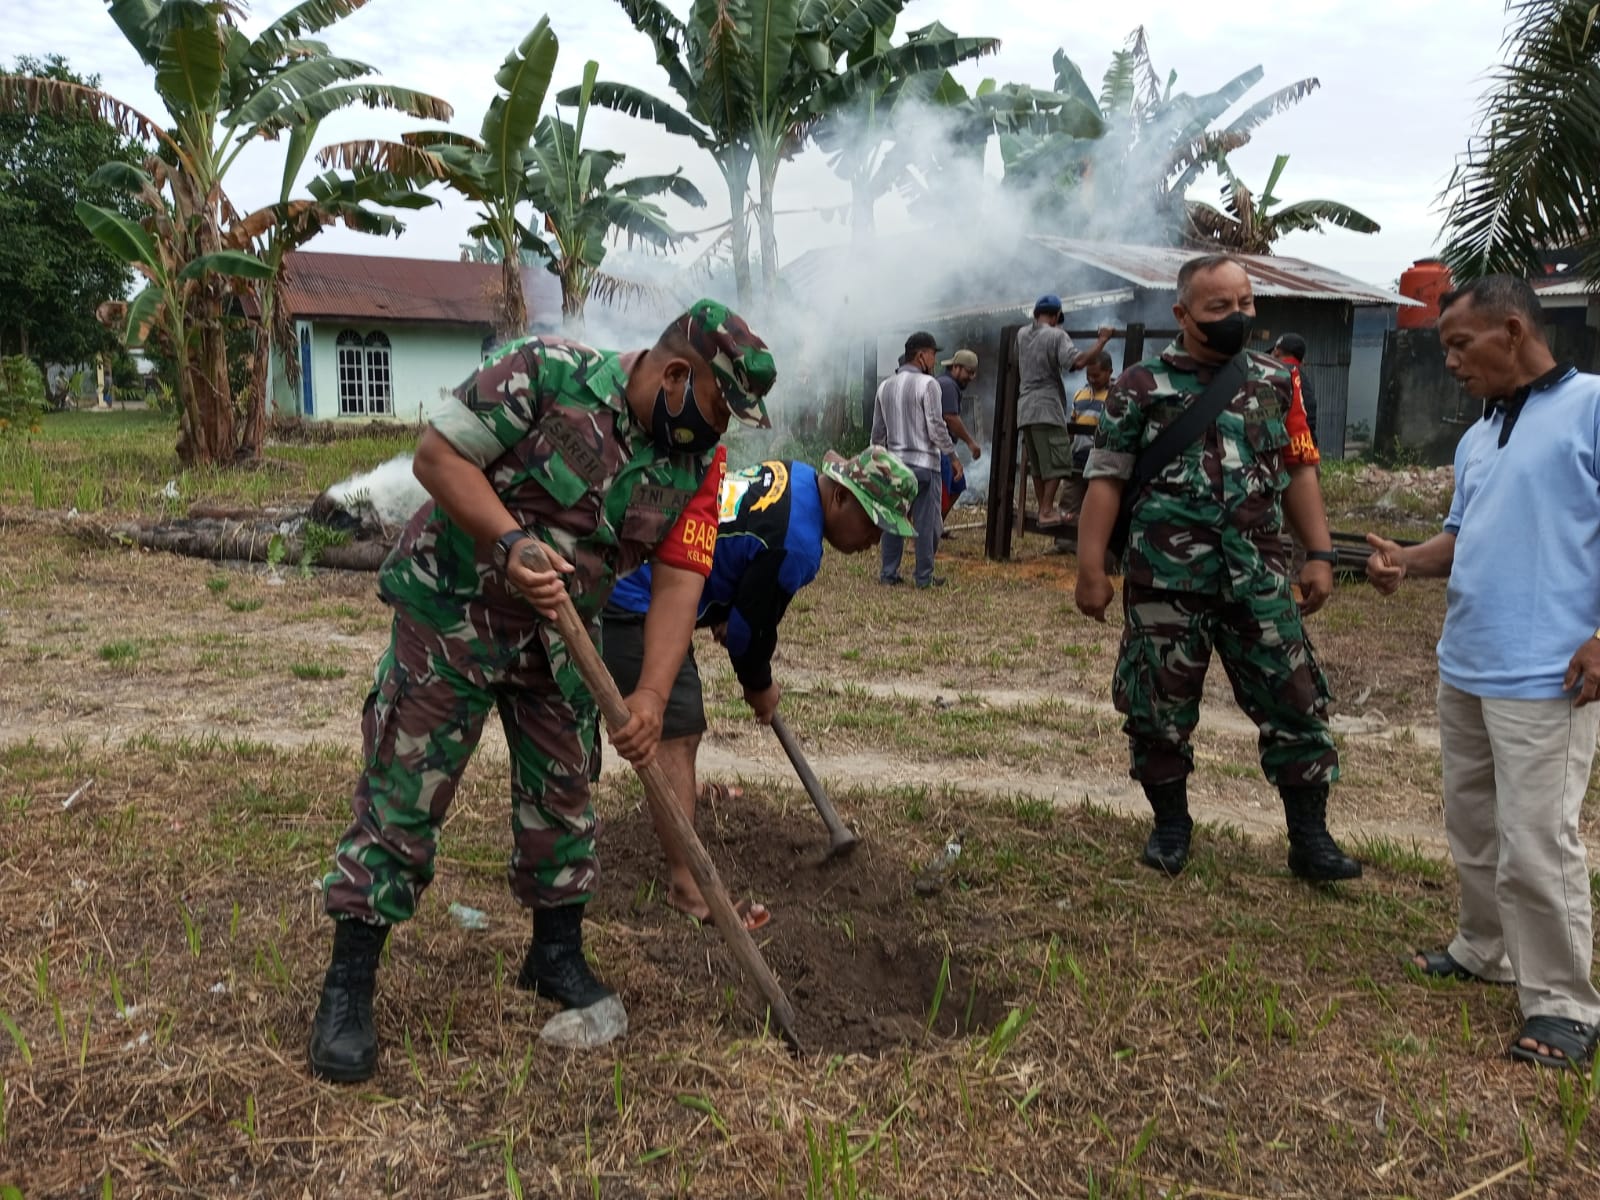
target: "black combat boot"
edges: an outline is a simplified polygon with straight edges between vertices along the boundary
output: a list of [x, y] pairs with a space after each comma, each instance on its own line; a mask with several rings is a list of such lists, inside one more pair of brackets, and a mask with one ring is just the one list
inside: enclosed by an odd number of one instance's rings
[[361, 1082], [371, 1077], [376, 1067], [377, 1041], [372, 1010], [376, 968], [390, 929], [388, 925], [372, 925], [357, 919], [336, 920], [333, 951], [315, 1018], [308, 1054], [313, 1075], [335, 1082]]
[[1361, 864], [1343, 852], [1326, 829], [1326, 807], [1329, 789], [1326, 783], [1308, 786], [1279, 788], [1284, 804], [1289, 842], [1288, 865], [1294, 875], [1310, 882], [1329, 882], [1359, 878], [1363, 872]]
[[1143, 852], [1142, 863], [1173, 877], [1184, 869], [1189, 853], [1193, 823], [1187, 808], [1186, 780], [1180, 779], [1168, 783], [1144, 785], [1144, 791], [1154, 813], [1154, 825]]
[[583, 953], [582, 938], [583, 905], [568, 905], [555, 908], [535, 910], [533, 918], [534, 933], [526, 958], [517, 980], [517, 985], [547, 999], [553, 999], [569, 1010], [587, 1008], [615, 994], [592, 975]]

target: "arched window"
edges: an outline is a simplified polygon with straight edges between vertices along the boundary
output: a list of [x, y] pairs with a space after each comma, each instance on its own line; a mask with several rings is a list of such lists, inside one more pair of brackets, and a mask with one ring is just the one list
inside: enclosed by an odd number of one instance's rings
[[367, 415], [390, 415], [393, 411], [391, 362], [391, 344], [386, 335], [379, 330], [368, 334], [365, 340], [367, 392]]
[[387, 415], [393, 412], [391, 344], [386, 335], [379, 331], [371, 332], [364, 337], [357, 331], [348, 329], [341, 332], [336, 339], [339, 406], [340, 415], [356, 416]]

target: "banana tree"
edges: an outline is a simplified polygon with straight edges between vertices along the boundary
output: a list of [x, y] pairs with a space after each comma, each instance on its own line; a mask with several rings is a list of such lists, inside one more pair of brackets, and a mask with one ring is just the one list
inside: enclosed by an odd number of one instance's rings
[[[489, 103], [476, 138], [447, 130], [421, 130], [403, 134], [398, 142], [374, 140], [354, 141], [329, 146], [318, 154], [318, 163], [425, 185], [436, 182], [479, 205], [479, 224], [470, 229], [471, 236], [492, 239], [503, 247], [526, 246], [534, 236], [517, 214], [532, 198], [529, 188], [529, 146], [537, 127], [559, 53], [559, 40], [544, 16], [507, 56], [494, 78], [500, 92]], [[527, 307], [517, 254], [502, 255], [497, 330], [502, 336], [519, 336], [528, 326]]]
[[798, 153], [819, 123], [831, 115], [869, 104], [901, 80], [940, 74], [952, 66], [996, 51], [998, 39], [957, 36], [938, 23], [911, 32], [901, 44], [888, 42], [894, 19], [910, 0], [796, 0], [791, 4], [775, 3], [754, 5], [751, 40], [754, 102], [750, 135], [758, 182], [758, 218], [765, 292], [770, 301], [777, 288], [778, 256], [775, 222], [775, 183], [781, 163]]
[[1265, 76], [1260, 66], [1240, 74], [1215, 91], [1198, 96], [1175, 92], [1175, 72], [1162, 79], [1154, 67], [1145, 31], [1139, 27], [1112, 59], [1097, 95], [1064, 50], [1054, 54], [1055, 90], [1099, 111], [1104, 131], [1096, 138], [1037, 134], [1027, 131], [1001, 137], [1005, 182], [1057, 210], [1063, 195], [1078, 192], [1078, 208], [1090, 225], [1083, 233], [1108, 238], [1178, 242], [1187, 226], [1183, 200], [1188, 188], [1206, 167], [1249, 141], [1254, 129], [1269, 117], [1301, 101], [1320, 85], [1315, 78], [1302, 79], [1256, 102], [1221, 129], [1212, 127]]
[[[592, 103], [659, 124], [670, 133], [687, 138], [711, 156], [728, 191], [730, 214], [728, 237], [739, 304], [747, 307], [752, 300], [747, 203], [753, 150], [750, 139], [751, 94], [748, 84], [748, 0], [694, 0], [687, 21], [681, 20], [658, 0], [616, 0], [636, 29], [652, 40], [658, 64], [666, 71], [670, 87], [680, 100], [682, 110], [631, 84], [601, 81], [592, 87]], [[560, 92], [559, 102], [570, 105], [578, 101], [578, 88]]]
[[[971, 93], [946, 71], [927, 92], [924, 103], [940, 113], [940, 136], [935, 145], [907, 145], [909, 164], [900, 188], [907, 194], [911, 209], [936, 221], [943, 218], [941, 201], [953, 183], [958, 188], [982, 186], [985, 159], [990, 137], [999, 136], [1003, 148], [1020, 136], [1059, 143], [1100, 138], [1106, 125], [1096, 104], [1071, 95], [1014, 84], [996, 85], [993, 79], [985, 79]], [[909, 82], [914, 88], [922, 76]]]
[[564, 319], [570, 327], [581, 328], [585, 305], [596, 288], [607, 297], [638, 296], [646, 289], [601, 271], [608, 238], [621, 234], [631, 247], [636, 241], [665, 252], [683, 239], [651, 197], [669, 195], [703, 209], [705, 198], [680, 172], [610, 182], [610, 174], [626, 161], [623, 153], [585, 148], [583, 138], [599, 67], [593, 60], [586, 63], [572, 124], [554, 115], [541, 119], [529, 153], [528, 188], [534, 207], [543, 214], [543, 236], [534, 235], [525, 247], [544, 257], [561, 284]]
[[1199, 201], [1188, 200], [1188, 214], [1194, 241], [1204, 246], [1214, 246], [1248, 254], [1270, 254], [1276, 241], [1290, 232], [1319, 231], [1330, 225], [1362, 233], [1378, 233], [1380, 225], [1350, 206], [1327, 200], [1308, 200], [1281, 206], [1281, 200], [1274, 193], [1289, 159], [1287, 155], [1278, 155], [1259, 198], [1234, 174], [1224, 155], [1216, 164], [1225, 181], [1223, 192], [1225, 211]]
[[224, 332], [227, 314], [272, 274], [263, 259], [229, 244], [229, 230], [241, 220], [224, 190], [228, 173], [249, 145], [290, 134], [291, 160], [298, 152], [294, 137], [331, 113], [355, 105], [399, 110], [431, 119], [449, 119], [450, 107], [432, 96], [371, 81], [372, 66], [336, 55], [311, 36], [367, 4], [367, 0], [304, 0], [252, 38], [238, 27], [238, 9], [226, 0], [108, 0], [108, 14], [150, 71], [167, 119], [156, 120], [101, 90], [55, 80], [0, 76], [0, 110], [53, 113], [101, 121], [149, 143], [154, 152], [145, 169], [122, 173], [122, 182], [138, 191], [148, 215], [138, 225], [104, 209], [80, 208], [80, 215], [98, 239], [127, 258], [150, 284], [129, 306], [129, 332], [156, 331], [170, 342], [176, 356], [181, 417], [178, 455], [185, 464], [221, 464], [260, 456], [264, 395], [235, 397], [229, 378]]

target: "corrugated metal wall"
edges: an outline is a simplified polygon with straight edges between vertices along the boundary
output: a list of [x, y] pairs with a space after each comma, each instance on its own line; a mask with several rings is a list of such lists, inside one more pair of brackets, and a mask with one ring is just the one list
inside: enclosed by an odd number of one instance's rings
[[1267, 350], [1285, 332], [1299, 333], [1307, 343], [1306, 371], [1315, 390], [1318, 410], [1317, 435], [1319, 448], [1326, 457], [1344, 457], [1347, 424], [1354, 306], [1346, 301], [1295, 300], [1272, 297], [1257, 297], [1256, 347]]

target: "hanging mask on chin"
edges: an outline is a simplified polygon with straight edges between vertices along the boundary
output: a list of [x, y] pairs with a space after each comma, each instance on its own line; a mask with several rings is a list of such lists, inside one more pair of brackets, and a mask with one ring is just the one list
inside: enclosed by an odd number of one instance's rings
[[652, 432], [657, 449], [665, 453], [679, 453], [702, 454], [714, 447], [722, 434], [707, 421], [696, 402], [692, 374], [686, 383], [680, 409], [676, 414], [670, 411], [664, 385], [659, 389], [652, 415]]
[[1242, 311], [1237, 311], [1219, 320], [1194, 322], [1196, 328], [1204, 338], [1207, 349], [1231, 358], [1237, 355], [1246, 345], [1253, 327], [1253, 317]]

